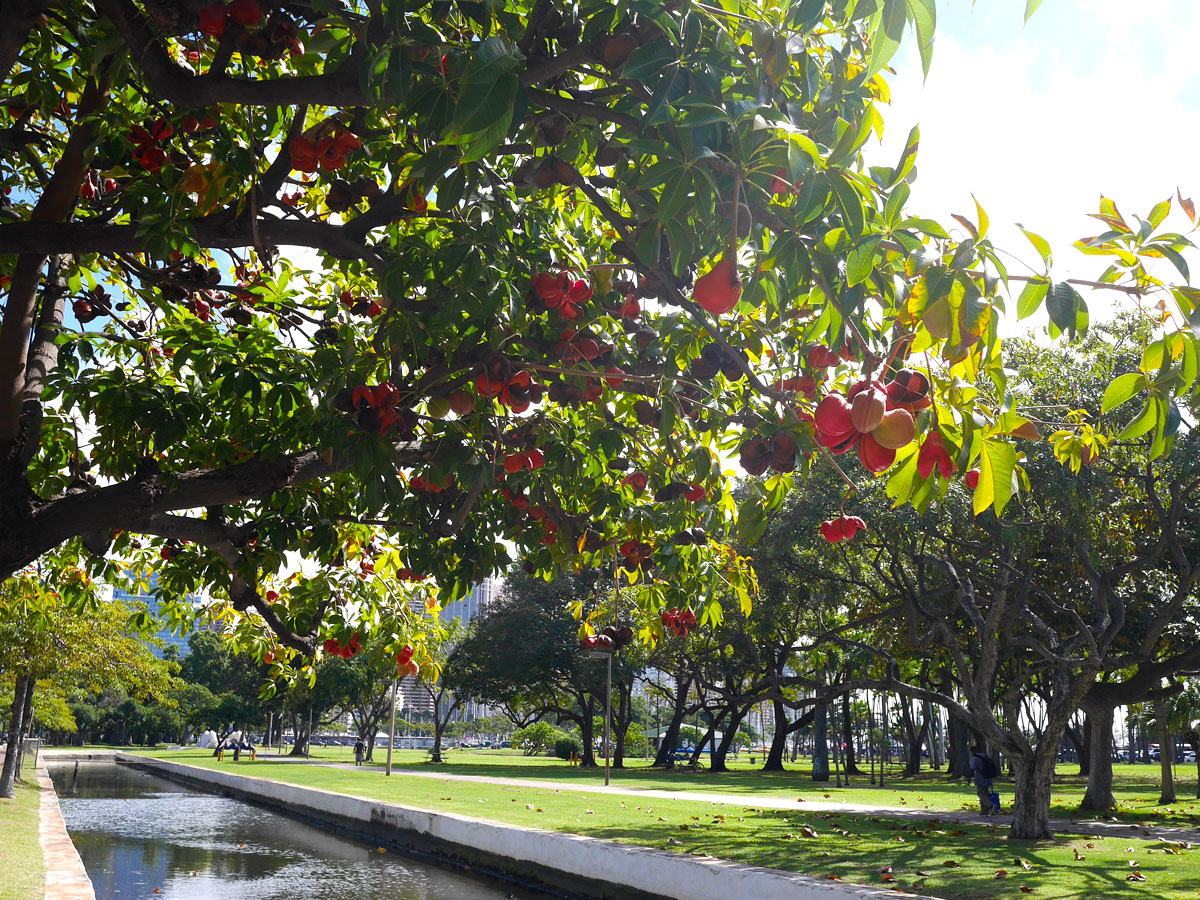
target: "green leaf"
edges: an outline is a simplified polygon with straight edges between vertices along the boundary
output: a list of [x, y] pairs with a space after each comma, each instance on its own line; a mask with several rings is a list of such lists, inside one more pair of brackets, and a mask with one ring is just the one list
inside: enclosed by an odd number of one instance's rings
[[877, 235], [870, 235], [851, 251], [846, 260], [846, 271], [847, 285], [852, 286], [866, 280], [873, 270], [875, 253], [880, 243], [881, 237]]
[[1027, 23], [1041, 5], [1042, 0], [1026, 0], [1026, 5], [1024, 18], [1024, 22]]
[[1018, 225], [1022, 232], [1039, 253], [1042, 258], [1048, 265], [1052, 263], [1052, 253], [1051, 248], [1047, 240], [1041, 236]]
[[760, 498], [752, 495], [747, 497], [742, 503], [738, 511], [737, 526], [739, 540], [752, 545], [761, 537], [765, 530], [767, 522], [764, 508]]
[[1115, 379], [1106, 389], [1102, 401], [1102, 413], [1106, 413], [1128, 401], [1136, 394], [1146, 387], [1146, 377], [1140, 373], [1126, 373]]
[[883, 9], [874, 17], [871, 35], [871, 54], [866, 77], [872, 77], [884, 69], [900, 46], [906, 21], [906, 9], [905, 0], [884, 0]]
[[1018, 321], [1036, 313], [1041, 306], [1047, 294], [1049, 286], [1047, 282], [1039, 280], [1032, 280], [1027, 282], [1018, 299], [1017, 312]]
[[1171, 199], [1168, 198], [1154, 205], [1150, 213], [1148, 220], [1153, 227], [1157, 228], [1167, 216], [1171, 207]]
[[984, 439], [980, 459], [980, 479], [974, 495], [974, 512], [977, 516], [990, 507], [994, 507], [997, 517], [1001, 514], [1011, 498], [1013, 474], [1017, 460], [1015, 446], [1006, 442], [993, 439]]
[[920, 135], [919, 126], [913, 126], [907, 139], [905, 147], [889, 182], [884, 188], [890, 188], [907, 178], [915, 164], [919, 147]]
[[934, 36], [936, 29], [936, 7], [935, 0], [908, 0], [908, 14], [913, 23], [916, 32], [924, 79], [928, 76], [932, 57]]
[[505, 36], [494, 36], [483, 41], [476, 45], [462, 77], [461, 94], [469, 93], [467, 87], [487, 86], [499, 80], [503, 75], [513, 72], [524, 58], [514, 45]]
[[985, 237], [990, 223], [989, 218], [976, 197], [972, 194], [972, 198], [975, 204], [978, 218], [978, 232], [977, 236], [980, 240]]
[[[454, 130], [460, 138], [491, 131], [497, 127], [497, 123], [504, 123], [500, 133], [501, 139], [507, 130], [512, 114], [519, 81], [515, 74], [507, 73], [488, 84], [474, 89], [461, 91], [455, 109], [453, 123]], [[493, 147], [500, 142], [498, 138]]]
[[1147, 401], [1140, 414], [1125, 427], [1118, 436], [1118, 440], [1130, 440], [1138, 438], [1154, 428], [1158, 420], [1158, 404], [1155, 397], [1151, 397]]

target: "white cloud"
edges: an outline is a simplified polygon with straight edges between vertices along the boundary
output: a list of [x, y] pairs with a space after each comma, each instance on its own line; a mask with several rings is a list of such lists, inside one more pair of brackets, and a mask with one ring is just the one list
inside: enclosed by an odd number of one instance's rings
[[[1034, 264], [1038, 257], [1014, 225], [1018, 222], [1048, 238], [1055, 250], [1055, 275], [1093, 279], [1104, 269], [1104, 262], [1071, 249], [1072, 241], [1103, 229], [1085, 214], [1096, 211], [1101, 193], [1115, 200], [1124, 214], [1146, 214], [1154, 203], [1174, 194], [1176, 187], [1200, 193], [1194, 149], [1200, 145], [1200, 120], [1183, 85], [1193, 76], [1196, 47], [1200, 45], [1200, 22], [1186, 13], [1184, 0], [1145, 0], [1133, 11], [1124, 0], [1077, 0], [1075, 9], [1057, 9], [1058, 19], [1078, 20], [1081, 33], [1064, 32], [1057, 19], [1038, 33], [1039, 12], [1022, 32], [1019, 10], [1009, 4], [939, 24], [931, 72], [925, 84], [909, 47], [892, 80], [893, 106], [884, 113], [888, 128], [880, 162], [892, 165], [912, 124], [920, 123], [921, 142], [911, 208], [946, 223], [953, 212], [975, 218], [972, 192], [990, 215], [994, 242]], [[1097, 313], [1112, 303], [1111, 291], [1088, 298]], [[1191, 227], [1179, 213], [1174, 223], [1181, 231]], [[1012, 273], [1028, 271], [1021, 265], [1012, 265]]]

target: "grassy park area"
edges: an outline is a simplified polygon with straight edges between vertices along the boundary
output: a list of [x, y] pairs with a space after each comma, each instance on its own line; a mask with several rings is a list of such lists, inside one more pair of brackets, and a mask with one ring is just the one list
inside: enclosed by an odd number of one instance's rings
[[[850, 788], [840, 792], [813, 785], [801, 770], [771, 776], [745, 770], [717, 776], [652, 773], [641, 767], [614, 774], [616, 786], [746, 793], [746, 805], [622, 796], [572, 792], [554, 785], [602, 782], [597, 773], [519, 756], [457, 753], [438, 771], [450, 774], [485, 774], [546, 780], [546, 787], [523, 787], [426, 778], [403, 774], [406, 768], [421, 767], [422, 752], [402, 751], [393, 757], [401, 772], [386, 781], [374, 767], [359, 770], [299, 765], [263, 758], [252, 764], [238, 763], [239, 773], [415, 806], [682, 852], [713, 856], [859, 883], [896, 888], [948, 898], [999, 898], [1030, 894], [1043, 898], [1195, 897], [1200, 880], [1200, 852], [1150, 840], [1093, 836], [1065, 837], [1053, 843], [1014, 845], [1005, 840], [1002, 828], [955, 824], [944, 810], [953, 810], [972, 795], [956, 784], [936, 793], [933, 777], [895, 791]], [[754, 796], [814, 796], [900, 805], [899, 799], [932, 803], [930, 816], [908, 821], [834, 812], [758, 809]], [[205, 751], [156, 752], [152, 754], [210, 768], [231, 769], [229, 757], [221, 764]], [[344, 756], [337, 748], [322, 748], [313, 756], [330, 762]]]
[[[634, 789], [679, 790], [778, 797], [802, 796], [849, 803], [955, 812], [975, 805], [974, 789], [964, 781], [948, 779], [942, 772], [925, 771], [913, 778], [902, 778], [898, 769], [887, 773], [885, 787], [870, 784], [869, 775], [855, 776], [848, 787], [811, 781], [810, 761], [803, 758], [780, 773], [762, 773], [760, 757], [752, 767], [745, 753], [737, 759], [730, 758], [730, 773], [667, 771], [650, 768], [647, 759], [626, 760], [626, 768], [612, 771], [612, 782], [619, 787]], [[1114, 766], [1114, 793], [1120, 807], [1103, 817], [1127, 821], [1200, 828], [1200, 800], [1196, 799], [1195, 767], [1189, 764], [1178, 766], [1176, 786], [1179, 802], [1165, 807], [1159, 806], [1159, 769], [1157, 765], [1122, 764]], [[446, 763], [436, 770], [453, 774], [587, 784], [603, 783], [598, 770], [574, 768], [563, 761], [540, 756], [530, 758], [512, 750], [477, 751], [455, 750], [446, 752]], [[1082, 820], [1096, 817], [1077, 809], [1087, 787], [1075, 764], [1061, 764], [1052, 798], [1052, 815], [1057, 818]], [[393, 756], [393, 768], [430, 771], [425, 750], [397, 750]], [[313, 747], [313, 760], [352, 763], [352, 752], [347, 747]], [[996, 784], [1004, 802], [1012, 801], [1012, 781], [1001, 779]], [[382, 768], [387, 752], [377, 748], [373, 765]], [[179, 752], [155, 751], [153, 755], [176, 756]]]
[[24, 771], [24, 781], [16, 785], [16, 794], [13, 800], [0, 800], [0, 874], [0, 900], [28, 900], [42, 897], [44, 883], [42, 857], [39, 836], [39, 809], [40, 789], [32, 766], [27, 765]]

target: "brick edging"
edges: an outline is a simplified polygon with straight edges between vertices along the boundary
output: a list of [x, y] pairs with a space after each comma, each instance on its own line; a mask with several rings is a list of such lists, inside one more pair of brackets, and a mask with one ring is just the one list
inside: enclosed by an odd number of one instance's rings
[[44, 765], [40, 760], [36, 772], [40, 788], [39, 817], [39, 838], [42, 851], [45, 882], [44, 900], [95, 900], [94, 888], [62, 818], [56, 791]]

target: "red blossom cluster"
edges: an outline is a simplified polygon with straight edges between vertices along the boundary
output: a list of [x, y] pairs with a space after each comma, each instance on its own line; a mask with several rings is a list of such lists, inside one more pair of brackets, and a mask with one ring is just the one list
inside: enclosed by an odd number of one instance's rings
[[689, 607], [681, 611], [674, 607], [661, 613], [662, 624], [673, 632], [676, 637], [686, 637], [690, 629], [696, 626], [697, 620], [695, 614]]
[[630, 571], [642, 567], [651, 561], [653, 556], [653, 546], [647, 542], [631, 539], [619, 544], [618, 551], [624, 559], [623, 568]]
[[921, 446], [918, 456], [917, 467], [920, 477], [924, 479], [929, 478], [935, 467], [943, 478], [949, 478], [956, 472], [956, 466], [950, 454], [940, 433], [934, 432], [929, 434]]
[[638, 493], [644, 491], [648, 484], [648, 476], [644, 471], [638, 470], [625, 476], [622, 482], [622, 486], [626, 486]]
[[361, 148], [361, 140], [350, 131], [340, 131], [332, 136], [325, 136], [316, 140], [306, 135], [300, 135], [289, 142], [288, 148], [293, 169], [304, 173], [314, 173], [319, 169], [326, 172], [339, 170], [345, 166], [349, 152]]
[[80, 187], [80, 197], [84, 200], [89, 200], [107, 193], [111, 193], [117, 189], [117, 181], [112, 178], [101, 178], [99, 172], [93, 169], [88, 172]]
[[415, 475], [409, 479], [408, 483], [409, 487], [413, 492], [438, 494], [450, 487], [452, 483], [452, 475], [447, 475], [443, 484], [439, 485], [431, 481], [426, 480], [423, 476]]
[[885, 386], [882, 382], [863, 380], [852, 386], [846, 395], [831, 393], [821, 400], [813, 414], [817, 442], [839, 455], [857, 447], [860, 462], [869, 472], [883, 472], [895, 462], [896, 450], [909, 444], [915, 437], [915, 422], [912, 413], [929, 405], [927, 377], [903, 369], [893, 382]]
[[547, 310], [556, 310], [562, 320], [571, 321], [579, 319], [582, 314], [577, 306], [590, 300], [593, 295], [593, 288], [583, 279], [575, 279], [572, 272], [566, 270], [557, 275], [545, 272], [537, 274], [532, 278], [532, 292]]
[[531, 450], [508, 454], [503, 461], [504, 469], [507, 474], [515, 474], [525, 470], [535, 471], [544, 465], [544, 454], [540, 449], [534, 448]]
[[512, 373], [511, 366], [506, 365], [502, 366], [489, 366], [477, 376], [475, 384], [479, 394], [488, 399], [499, 399], [501, 403], [516, 413], [525, 412], [532, 403], [541, 400], [542, 386], [533, 382], [532, 377], [528, 371], [522, 370]]
[[357, 414], [359, 424], [364, 430], [377, 432], [383, 435], [390, 427], [399, 426], [406, 432], [411, 432], [415, 429], [417, 422], [416, 414], [410, 409], [400, 407], [400, 391], [392, 382], [384, 382], [374, 386], [361, 385], [353, 389], [350, 405], [351, 410]]
[[158, 118], [149, 129], [134, 124], [131, 130], [130, 138], [134, 145], [134, 157], [141, 166], [153, 173], [159, 172], [168, 161], [168, 154], [160, 145], [172, 136], [174, 129], [165, 118]]
[[860, 531], [865, 530], [866, 526], [864, 521], [860, 517], [843, 515], [833, 519], [827, 520], [821, 523], [820, 528], [822, 535], [828, 542], [833, 543], [851, 539]]
[[337, 656], [345, 659], [349, 659], [361, 650], [359, 633], [355, 632], [346, 644], [342, 644], [339, 640], [332, 638], [328, 639], [323, 642], [323, 649], [326, 654]]
[[339, 297], [340, 302], [354, 315], [365, 315], [373, 318], [381, 314], [383, 310], [382, 306], [376, 301], [356, 296], [347, 290], [342, 292]]
[[414, 676], [419, 673], [419, 667], [413, 658], [414, 652], [414, 648], [410, 645], [406, 644], [396, 656], [397, 669], [398, 675], [402, 676], [406, 673]]

